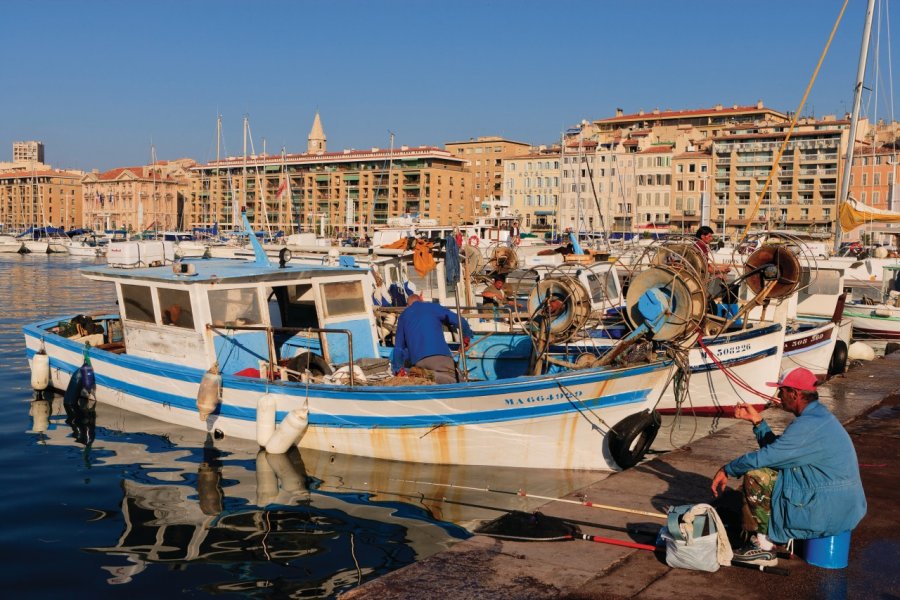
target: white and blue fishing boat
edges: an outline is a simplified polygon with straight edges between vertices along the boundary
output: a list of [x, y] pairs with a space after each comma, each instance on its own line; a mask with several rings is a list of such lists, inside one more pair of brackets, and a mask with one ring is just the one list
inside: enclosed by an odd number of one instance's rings
[[[200, 259], [148, 267], [95, 266], [81, 271], [90, 279], [115, 285], [120, 312], [93, 316], [63, 315], [24, 327], [28, 359], [32, 363], [34, 388], [49, 384], [73, 398], [86, 396], [158, 420], [204, 430], [216, 436], [255, 440], [270, 452], [284, 451], [293, 445], [337, 453], [422, 463], [576, 469], [612, 469], [633, 464], [647, 450], [659, 424], [651, 412], [674, 368], [672, 362], [654, 355], [630, 366], [567, 368], [556, 365], [534, 375], [531, 337], [521, 333], [478, 335], [460, 361], [467, 369], [467, 380], [449, 385], [394, 377], [389, 366], [390, 349], [379, 343], [371, 297], [371, 271], [357, 268], [290, 264], [286, 250], [278, 264], [271, 264], [258, 244], [255, 262], [215, 259]], [[640, 310], [649, 311], [644, 332], [664, 330], [669, 338], [678, 326], [664, 324], [674, 304], [687, 305], [680, 290], [650, 288]]]

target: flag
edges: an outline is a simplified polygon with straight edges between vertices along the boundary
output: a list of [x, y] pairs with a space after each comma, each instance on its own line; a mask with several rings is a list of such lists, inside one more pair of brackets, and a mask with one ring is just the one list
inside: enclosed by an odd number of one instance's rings
[[284, 179], [279, 186], [276, 193], [276, 199], [280, 199], [287, 188], [287, 181], [288, 180]]

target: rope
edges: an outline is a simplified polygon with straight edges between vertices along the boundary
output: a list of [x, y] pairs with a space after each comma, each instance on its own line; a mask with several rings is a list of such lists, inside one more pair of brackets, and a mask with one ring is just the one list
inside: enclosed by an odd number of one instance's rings
[[[753, 208], [749, 213], [742, 235], [738, 242], [743, 242], [746, 238], [755, 216], [764, 198], [779, 167], [780, 160], [788, 144], [806, 101], [826, 56], [849, 1], [845, 0], [842, 7], [810, 80], [781, 146], [773, 162], [773, 166], [762, 190], [758, 196]], [[855, 140], [849, 140], [850, 145], [854, 144]]]
[[[592, 430], [602, 433], [604, 432], [600, 429], [600, 425], [605, 426], [608, 430], [612, 429], [602, 418], [582, 401], [575, 396], [562, 382], [557, 379], [553, 379], [563, 393], [568, 401], [590, 425]], [[597, 420], [600, 424], [595, 424], [585, 413], [575, 402], [576, 400], [583, 405], [585, 410], [591, 413]]]
[[742, 389], [769, 402], [772, 402], [772, 396], [757, 391], [738, 376], [734, 375], [722, 362], [718, 360], [712, 352], [703, 341], [702, 334], [698, 338], [698, 344], [718, 369], [722, 371], [728, 379]]

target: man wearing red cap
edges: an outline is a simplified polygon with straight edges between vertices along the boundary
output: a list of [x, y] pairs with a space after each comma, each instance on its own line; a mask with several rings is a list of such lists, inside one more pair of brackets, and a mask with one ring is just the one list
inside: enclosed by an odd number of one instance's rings
[[735, 552], [733, 561], [770, 566], [777, 563], [774, 546], [792, 539], [811, 539], [831, 536], [853, 529], [865, 514], [867, 507], [859, 473], [857, 457], [850, 437], [832, 413], [818, 401], [817, 380], [812, 372], [803, 368], [796, 368], [783, 374], [779, 381], [766, 384], [779, 389], [774, 403], [797, 417], [780, 436], [775, 435], [753, 406], [743, 404], [736, 406], [735, 417], [752, 422], [760, 449], [735, 459], [717, 471], [711, 483], [714, 497], [727, 487], [727, 477], [743, 477], [743, 528], [749, 535], [748, 542]]

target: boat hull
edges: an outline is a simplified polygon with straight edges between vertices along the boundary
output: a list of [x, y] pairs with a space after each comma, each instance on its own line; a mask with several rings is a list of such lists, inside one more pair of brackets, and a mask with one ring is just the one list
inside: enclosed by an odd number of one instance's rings
[[900, 340], [900, 309], [889, 310], [890, 316], [877, 314], [875, 308], [870, 306], [848, 307], [843, 312], [845, 318], [849, 318], [853, 324], [853, 339], [858, 340], [876, 339], [881, 340]]
[[[737, 386], [719, 366], [724, 366], [730, 375], [744, 382], [759, 393], [767, 393], [765, 383], [777, 380], [781, 367], [785, 335], [783, 327], [779, 324], [771, 324], [743, 331], [726, 334], [718, 338], [705, 338], [704, 343], [708, 351], [696, 346], [689, 350], [689, 361], [691, 372], [688, 390], [689, 394], [680, 408], [681, 412], [706, 416], [720, 416], [733, 417], [736, 404], [744, 402], [760, 409], [766, 406], [766, 400]], [[662, 397], [658, 409], [661, 414], [673, 414], [679, 410], [674, 390], [671, 386]]]
[[[200, 420], [195, 400], [204, 370], [91, 348], [90, 355], [96, 375], [96, 400], [165, 422], [244, 439], [256, 439], [256, 405], [263, 394], [275, 394], [279, 422], [293, 409], [309, 406], [309, 427], [299, 446], [330, 452], [420, 463], [566, 469], [615, 470], [606, 437], [608, 428], [630, 415], [653, 406], [674, 367], [668, 361], [621, 369], [590, 369], [536, 377], [447, 385], [391, 387], [379, 386], [345, 386], [276, 382], [224, 374], [221, 406], [206, 420]], [[25, 327], [28, 361], [44, 345], [50, 358], [52, 386], [66, 390], [71, 375], [82, 363], [83, 343], [58, 336], [48, 330], [59, 321], [55, 320]]]
[[836, 347], [839, 342], [844, 344], [845, 348], [849, 346], [849, 336], [850, 322], [845, 320], [843, 324], [839, 324], [830, 321], [818, 323], [813, 327], [789, 328], [785, 336], [784, 349], [781, 366], [783, 372], [798, 367], [802, 367], [811, 371], [821, 379], [828, 377], [832, 359]]

